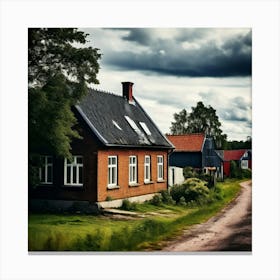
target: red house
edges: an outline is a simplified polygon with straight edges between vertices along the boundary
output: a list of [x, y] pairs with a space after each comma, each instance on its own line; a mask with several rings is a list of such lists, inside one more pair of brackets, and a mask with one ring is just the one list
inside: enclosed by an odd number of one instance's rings
[[168, 141], [135, 98], [132, 90], [133, 82], [123, 82], [123, 96], [98, 91], [90, 89], [88, 94], [73, 110], [78, 121], [78, 130], [83, 139], [74, 140], [72, 146], [73, 162], [47, 154], [43, 154], [44, 165], [40, 170], [41, 185], [30, 191], [30, 201], [35, 207], [42, 204], [52, 207], [67, 208], [79, 205], [86, 208], [90, 205], [96, 205], [104, 207], [109, 203], [119, 206], [123, 198], [140, 199], [145, 200], [161, 190], [167, 190], [168, 153], [174, 148]]
[[224, 175], [226, 176], [230, 176], [230, 161], [235, 161], [240, 168], [245, 169], [252, 169], [252, 159], [251, 150], [245, 149], [242, 149], [238, 150], [224, 150], [223, 152], [223, 156], [224, 164], [223, 162], [224, 168]]

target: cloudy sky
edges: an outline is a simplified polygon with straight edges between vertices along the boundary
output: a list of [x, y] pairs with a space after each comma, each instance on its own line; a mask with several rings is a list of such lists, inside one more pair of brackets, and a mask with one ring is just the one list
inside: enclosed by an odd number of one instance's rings
[[93, 87], [120, 95], [122, 91], [121, 81], [130, 81], [134, 83], [134, 95], [163, 132], [168, 134], [174, 112], [178, 113], [184, 108], [190, 113], [191, 107], [195, 107], [198, 101], [202, 101], [206, 106], [210, 105], [217, 110], [217, 114], [222, 124], [222, 131], [228, 135], [228, 140], [246, 140], [247, 136], [251, 136], [252, 121], [251, 110], [251, 29], [177, 28], [167, 29], [141, 28], [89, 29], [81, 29], [89, 34], [88, 39], [88, 44], [100, 49], [102, 56], [100, 63], [101, 68], [98, 77], [100, 84]]

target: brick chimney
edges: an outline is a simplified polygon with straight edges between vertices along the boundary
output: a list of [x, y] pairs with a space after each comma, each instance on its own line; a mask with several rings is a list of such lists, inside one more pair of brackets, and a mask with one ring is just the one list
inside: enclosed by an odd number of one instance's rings
[[133, 91], [132, 86], [133, 88], [133, 83], [131, 82], [122, 82], [123, 90], [123, 98], [124, 98], [128, 100], [128, 102], [132, 102], [133, 100]]

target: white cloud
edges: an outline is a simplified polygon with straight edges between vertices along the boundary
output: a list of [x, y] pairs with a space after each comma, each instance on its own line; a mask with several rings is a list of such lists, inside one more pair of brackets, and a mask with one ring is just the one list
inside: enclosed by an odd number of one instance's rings
[[[121, 70], [105, 64], [101, 61], [101, 68], [97, 78], [100, 80], [100, 85], [93, 87], [121, 95], [122, 89], [121, 81], [130, 81], [134, 83], [134, 95], [164, 134], [168, 132], [173, 120], [173, 114], [185, 108], [189, 112], [195, 106], [198, 101], [202, 101], [206, 106], [210, 105], [216, 110], [222, 125], [223, 132], [227, 134], [229, 140], [245, 140], [248, 135], [251, 135], [251, 77], [229, 77], [225, 78], [205, 77], [179, 77], [168, 75], [162, 75], [150, 72]], [[196, 29], [189, 30], [185, 33], [185, 29], [154, 29], [151, 34], [170, 39], [181, 36], [182, 44], [188, 48], [199, 48], [201, 42], [213, 41], [222, 43], [225, 38], [231, 38], [234, 36], [244, 35], [248, 33], [248, 29], [199, 29], [196, 34]], [[110, 53], [111, 49], [130, 50], [136, 53], [149, 50], [147, 46], [139, 44], [132, 40], [122, 40], [122, 36], [128, 36], [128, 30], [93, 29], [85, 31], [91, 34], [89, 39], [93, 39], [93, 47], [101, 47], [101, 52], [104, 56]], [[168, 56], [167, 50], [162, 46], [157, 49], [158, 54], [164, 57]], [[140, 38], [145, 42], [153, 36]], [[186, 41], [183, 36], [187, 36], [193, 40]]]

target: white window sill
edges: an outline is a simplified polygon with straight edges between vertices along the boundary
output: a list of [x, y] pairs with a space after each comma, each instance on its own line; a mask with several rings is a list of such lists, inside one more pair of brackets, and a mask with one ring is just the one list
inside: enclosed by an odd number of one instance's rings
[[163, 183], [167, 181], [163, 179], [162, 179], [157, 179], [158, 184], [159, 183]]
[[83, 184], [63, 184], [65, 185], [63, 187], [76, 188], [74, 187], [81, 188], [83, 187]]
[[129, 187], [137, 187], [141, 185], [138, 183], [129, 183]]
[[114, 189], [118, 189], [121, 187], [117, 185], [108, 185], [107, 188], [108, 189], [110, 190]]
[[154, 184], [154, 181], [144, 181], [145, 186], [146, 185], [150, 184]]

